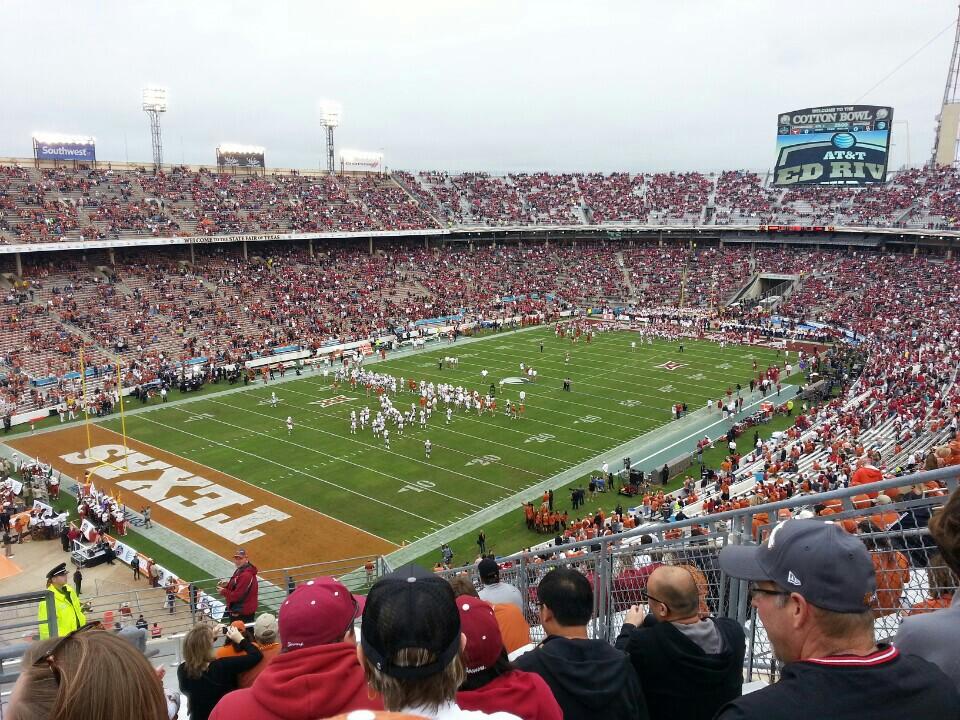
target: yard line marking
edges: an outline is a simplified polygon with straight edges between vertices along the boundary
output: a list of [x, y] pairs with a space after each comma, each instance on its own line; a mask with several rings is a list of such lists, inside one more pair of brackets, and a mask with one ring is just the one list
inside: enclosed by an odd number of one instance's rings
[[[235, 451], [286, 470], [292, 470], [297, 473], [331, 486], [348, 493], [356, 495], [370, 501], [383, 505], [392, 509], [428, 522], [437, 522], [429, 518], [393, 505], [382, 500], [369, 496], [320, 477], [291, 467], [249, 451], [233, 448], [229, 448]], [[174, 431], [193, 437], [202, 437], [177, 427], [148, 418], [143, 418], [149, 422]], [[277, 496], [313, 511], [323, 513], [308, 506], [276, 493], [271, 493]], [[373, 535], [375, 534], [353, 525], [345, 523], [363, 532]], [[391, 540], [377, 536], [376, 537], [395, 545]], [[337, 518], [326, 515], [339, 522], [345, 522]], [[171, 409], [180, 409], [179, 405]], [[190, 411], [181, 410], [189, 414]]]
[[[406, 484], [408, 481], [395, 476], [336, 456], [280, 437], [277, 440], [329, 458], [335, 459], [371, 472]], [[415, 463], [456, 475], [477, 482], [507, 490], [510, 488], [460, 472], [428, 463], [422, 460], [389, 450], [389, 454], [398, 456]], [[383, 449], [379, 444], [366, 443], [350, 436], [345, 437], [336, 433], [312, 426], [300, 424], [300, 428], [334, 437], [341, 441], [347, 441], [359, 444], [369, 449]], [[244, 412], [276, 420], [273, 416], [246, 408], [236, 406], [210, 398], [210, 402]], [[438, 490], [426, 489], [426, 491], [440, 495], [449, 499], [479, 508], [483, 507], [458, 497], [449, 495]], [[240, 427], [217, 418], [216, 422], [232, 427]], [[264, 436], [271, 437], [265, 433], [257, 433]]]

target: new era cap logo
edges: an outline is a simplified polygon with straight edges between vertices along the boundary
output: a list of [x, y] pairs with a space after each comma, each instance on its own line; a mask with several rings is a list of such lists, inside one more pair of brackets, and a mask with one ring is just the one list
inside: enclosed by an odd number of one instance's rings
[[795, 586], [800, 586], [802, 585], [801, 581], [797, 577], [792, 571], [788, 571], [787, 582]]

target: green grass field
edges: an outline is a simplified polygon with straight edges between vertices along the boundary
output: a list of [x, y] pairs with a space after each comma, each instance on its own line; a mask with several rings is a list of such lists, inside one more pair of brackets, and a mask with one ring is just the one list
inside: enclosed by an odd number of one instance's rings
[[[247, 391], [220, 397], [214, 394], [191, 403], [126, 417], [128, 435], [241, 478], [399, 544], [409, 542], [454, 523], [499, 500], [671, 421], [671, 404], [685, 401], [693, 411], [720, 397], [729, 386], [750, 381], [753, 358], [763, 368], [776, 360], [776, 351], [763, 348], [728, 347], [722, 351], [716, 343], [685, 341], [682, 354], [676, 342], [660, 341], [631, 350], [635, 334], [624, 332], [601, 333], [590, 343], [556, 339], [551, 328], [500, 334], [476, 342], [450, 344], [373, 365], [374, 370], [404, 377], [457, 384], [484, 392], [495, 381], [500, 408], [496, 416], [457, 412], [448, 426], [442, 411], [434, 414], [426, 429], [407, 425], [403, 437], [391, 426], [391, 450], [368, 429], [349, 434], [349, 411], [368, 405], [375, 416], [377, 399], [343, 385], [336, 389], [317, 372], [291, 382], [251, 385]], [[519, 421], [503, 416], [503, 399], [516, 401], [521, 388], [527, 391], [526, 416]], [[498, 384], [504, 377], [519, 376], [521, 362], [538, 369], [537, 382], [522, 385]], [[459, 368], [438, 370], [438, 360], [446, 355], [459, 358]], [[402, 392], [393, 401], [403, 410], [418, 397]], [[434, 445], [431, 459], [426, 460], [423, 443], [428, 436]], [[292, 415], [296, 427], [289, 437], [283, 421]], [[562, 379], [570, 376], [573, 392], [562, 391]], [[114, 417], [103, 424], [118, 432], [120, 421]], [[272, 391], [281, 399], [276, 409], [268, 403]], [[672, 370], [657, 367], [671, 361], [683, 366]], [[496, 545], [500, 551], [517, 549]], [[563, 490], [557, 497], [568, 502]]]

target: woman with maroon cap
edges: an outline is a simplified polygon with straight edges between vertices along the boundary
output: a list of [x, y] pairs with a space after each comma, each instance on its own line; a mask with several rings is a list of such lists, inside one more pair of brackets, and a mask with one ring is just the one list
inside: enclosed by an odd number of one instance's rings
[[464, 657], [466, 676], [456, 695], [457, 704], [464, 710], [478, 710], [486, 712], [508, 711], [525, 720], [562, 720], [563, 714], [548, 685], [539, 675], [515, 669], [509, 661], [503, 645], [500, 630], [492, 606], [477, 597], [462, 595], [456, 599], [462, 631], [466, 638]]
[[229, 693], [218, 703], [209, 720], [315, 720], [358, 709], [382, 710], [382, 701], [368, 694], [363, 671], [357, 658], [354, 623], [362, 610], [365, 597], [352, 595], [346, 587], [332, 577], [320, 577], [300, 584], [281, 604], [278, 614], [280, 653], [272, 658], [250, 687]]

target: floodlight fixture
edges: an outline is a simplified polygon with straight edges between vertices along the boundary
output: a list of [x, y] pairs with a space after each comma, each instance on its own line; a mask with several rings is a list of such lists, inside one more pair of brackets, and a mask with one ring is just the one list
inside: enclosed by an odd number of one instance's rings
[[162, 164], [162, 135], [160, 125], [160, 114], [166, 112], [168, 108], [168, 95], [166, 87], [148, 86], [142, 90], [142, 108], [147, 114], [150, 121], [151, 131], [151, 139], [155, 172], [159, 171]]
[[147, 112], [154, 112], [159, 113], [166, 112], [168, 105], [168, 93], [166, 88], [152, 86], [148, 86], [142, 90], [142, 109]]
[[333, 174], [335, 171], [334, 129], [340, 125], [342, 114], [342, 106], [339, 102], [331, 100], [322, 100], [318, 102], [318, 111], [320, 118], [320, 125], [325, 129], [326, 143], [327, 172]]
[[324, 127], [336, 128], [340, 125], [342, 114], [342, 107], [341, 103], [331, 100], [322, 100], [318, 102], [318, 111], [320, 118], [320, 124]]

